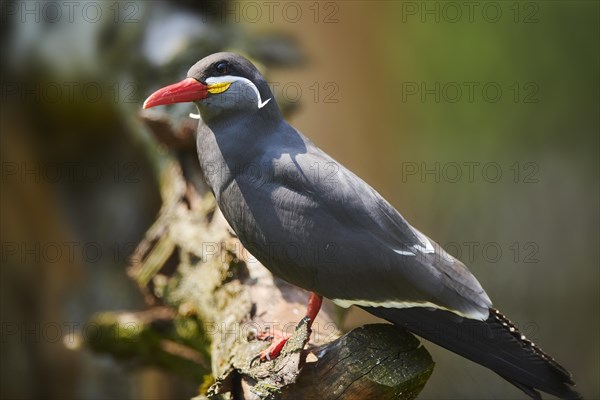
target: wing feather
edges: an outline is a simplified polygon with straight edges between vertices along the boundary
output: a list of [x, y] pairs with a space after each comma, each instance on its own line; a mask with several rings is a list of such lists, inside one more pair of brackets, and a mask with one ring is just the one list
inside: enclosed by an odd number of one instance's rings
[[[323, 187], [324, 183], [323, 179], [306, 182], [305, 188], [312, 188], [311, 195], [316, 198], [314, 202], [327, 209], [327, 213], [334, 217], [347, 233], [352, 231], [355, 235], [340, 235], [347, 241], [342, 243], [341, 251], [357, 244], [352, 242], [352, 236], [359, 238], [370, 237], [372, 241], [379, 243], [378, 248], [387, 248], [387, 254], [370, 254], [371, 262], [367, 265], [352, 265], [353, 268], [367, 268], [381, 280], [403, 280], [413, 285], [417, 291], [426, 295], [422, 302], [416, 302], [412, 299], [406, 299], [401, 292], [391, 292], [389, 284], [380, 286], [387, 293], [379, 293], [371, 299], [361, 297], [366, 291], [362, 290], [353, 297], [348, 292], [345, 299], [337, 299], [350, 304], [354, 299], [357, 303], [371, 300], [381, 302], [396, 307], [404, 303], [408, 306], [420, 305], [445, 309], [476, 319], [485, 319], [492, 304], [489, 298], [477, 280], [464, 264], [449, 254], [439, 245], [407, 222], [403, 216], [372, 187], [308, 141], [307, 146], [310, 151], [298, 157], [307, 157], [298, 165], [335, 164], [335, 187]], [[311, 178], [311, 174], [302, 174], [302, 176]], [[392, 268], [386, 267], [391, 262]], [[349, 263], [355, 262], [350, 258]], [[382, 258], [380, 263], [378, 257]]]

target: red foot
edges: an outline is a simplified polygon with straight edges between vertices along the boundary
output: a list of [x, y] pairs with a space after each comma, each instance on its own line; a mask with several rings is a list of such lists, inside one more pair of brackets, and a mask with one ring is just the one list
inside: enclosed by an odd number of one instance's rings
[[270, 346], [266, 349], [261, 352], [258, 357], [262, 363], [263, 362], [272, 360], [277, 357], [278, 357], [286, 342], [288, 341], [289, 337], [280, 337], [272, 342]]
[[260, 362], [269, 361], [279, 356], [281, 351], [288, 339], [289, 339], [290, 335], [278, 329], [270, 330], [263, 331], [257, 334], [256, 339], [264, 341], [270, 341], [272, 342], [268, 348], [259, 353], [255, 359], [258, 358]]
[[[267, 332], [258, 333], [257, 338], [260, 340], [273, 340], [269, 347], [261, 352], [251, 362], [251, 363], [258, 358], [260, 362], [269, 361], [279, 356], [285, 344], [288, 340], [290, 336], [280, 331], [274, 331], [273, 333]], [[306, 316], [303, 318], [307, 319], [309, 334], [311, 329], [312, 324], [316, 317], [320, 309], [322, 301], [322, 296], [316, 294], [311, 292], [309, 296]]]

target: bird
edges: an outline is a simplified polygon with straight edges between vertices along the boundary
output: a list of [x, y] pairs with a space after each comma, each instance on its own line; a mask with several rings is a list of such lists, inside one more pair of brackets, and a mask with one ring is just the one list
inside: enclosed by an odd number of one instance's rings
[[[245, 248], [276, 276], [310, 292], [306, 316], [309, 327], [320, 309], [323, 297], [342, 307], [356, 306], [494, 371], [532, 398], [541, 399], [540, 391], [565, 399], [580, 399], [571, 375], [565, 368], [525, 337], [509, 319], [497, 310], [479, 282], [464, 264], [411, 224], [371, 186], [322, 150], [285, 120], [266, 80], [252, 62], [237, 53], [221, 52], [204, 57], [190, 68], [184, 80], [162, 88], [151, 94], [143, 104], [144, 109], [169, 104], [190, 102], [197, 106], [199, 121], [196, 140], [200, 167], [222, 213]], [[277, 357], [287, 339], [281, 336], [259, 355], [261, 362]]]

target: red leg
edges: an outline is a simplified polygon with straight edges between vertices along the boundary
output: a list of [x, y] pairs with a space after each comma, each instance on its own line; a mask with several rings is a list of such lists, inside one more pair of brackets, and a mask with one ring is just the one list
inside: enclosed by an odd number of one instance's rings
[[311, 292], [308, 299], [306, 317], [310, 318], [309, 319], [308, 326], [310, 328], [320, 310], [322, 303], [323, 297], [312, 292]]
[[[280, 337], [272, 342], [270, 346], [259, 354], [259, 358], [261, 362], [274, 359], [278, 356], [283, 348], [289, 337]], [[316, 294], [311, 292], [309, 296], [307, 307], [306, 318], [308, 318], [308, 327], [309, 331], [321, 307], [322, 303], [322, 296]]]

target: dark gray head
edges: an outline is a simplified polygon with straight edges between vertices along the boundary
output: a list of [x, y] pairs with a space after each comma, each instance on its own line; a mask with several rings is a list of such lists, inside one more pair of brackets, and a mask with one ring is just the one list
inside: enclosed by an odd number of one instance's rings
[[198, 107], [204, 121], [225, 118], [235, 118], [236, 114], [245, 115], [259, 112], [280, 114], [271, 91], [265, 79], [252, 63], [245, 58], [237, 54], [225, 52], [210, 55], [197, 62], [188, 72], [186, 79], [176, 84], [168, 86], [157, 91], [150, 96], [144, 104], [144, 109], [159, 105], [183, 102], [194, 102]]

